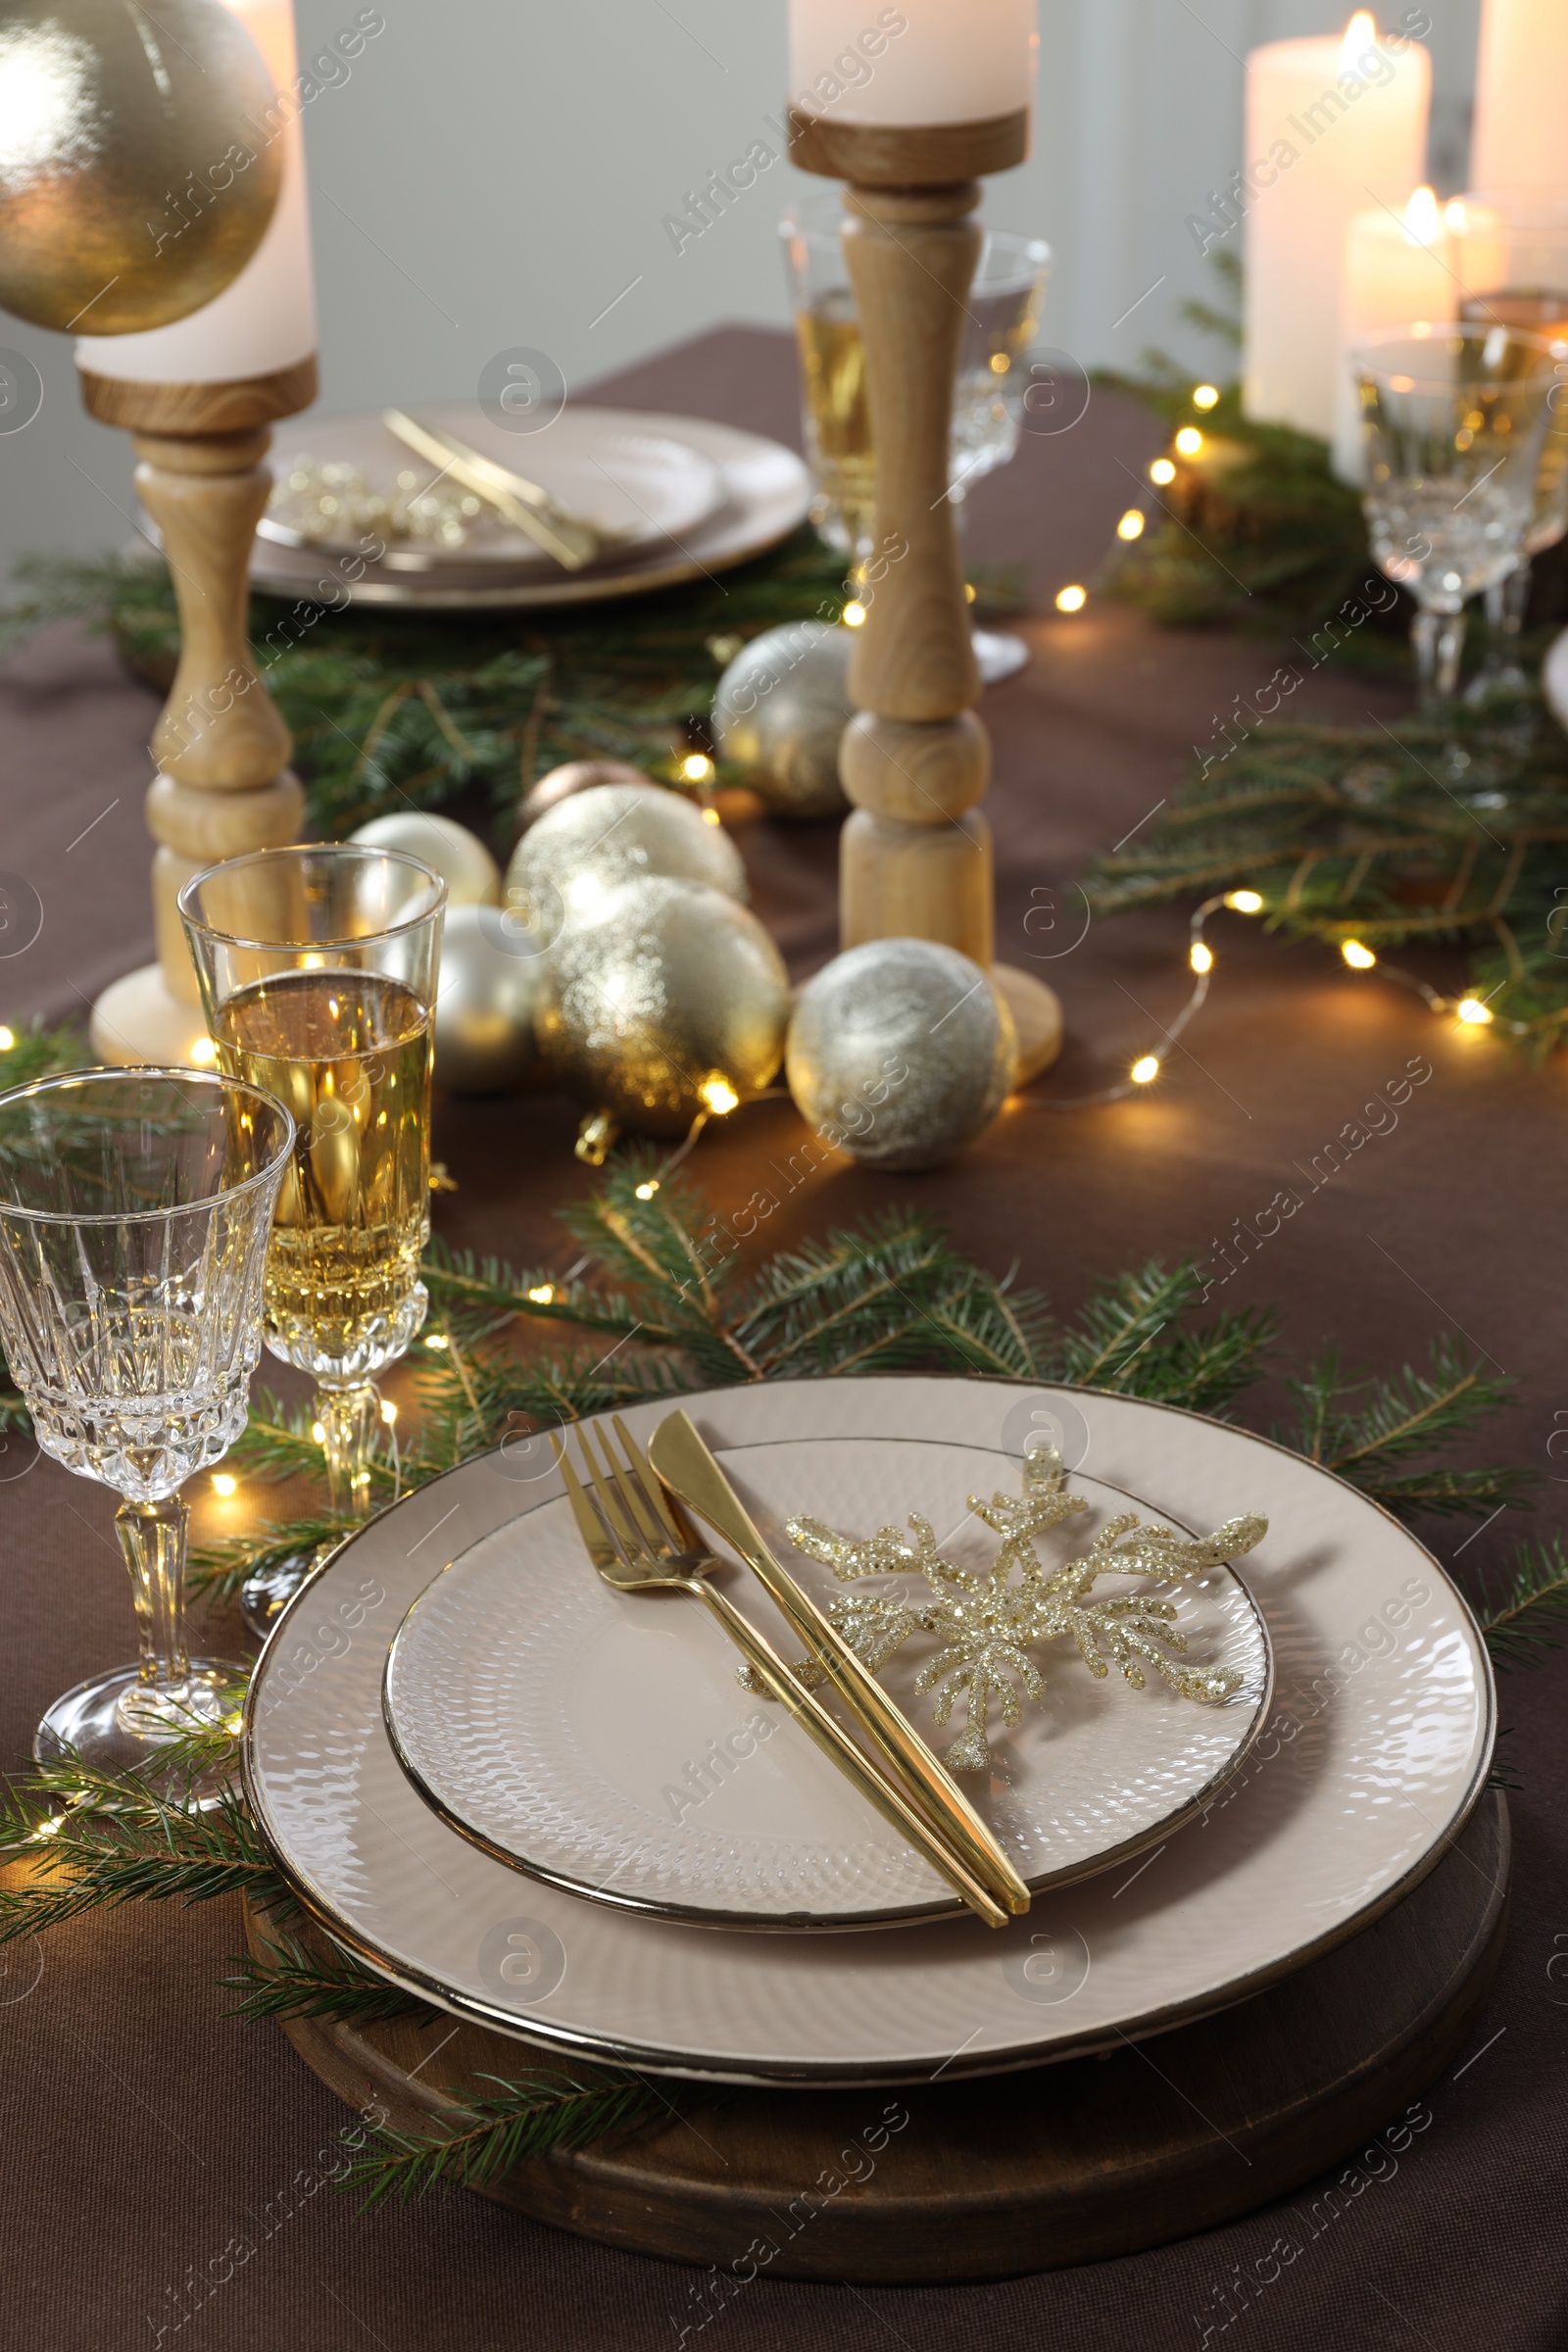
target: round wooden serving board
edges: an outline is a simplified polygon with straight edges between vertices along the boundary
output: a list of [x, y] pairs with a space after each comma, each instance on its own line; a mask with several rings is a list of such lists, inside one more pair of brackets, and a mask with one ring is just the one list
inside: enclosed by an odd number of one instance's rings
[[[1227, 2222], [1297, 2187], [1368, 2140], [1447, 2065], [1471, 2034], [1499, 1957], [1507, 1907], [1509, 1830], [1504, 1798], [1487, 1793], [1449, 1853], [1403, 1900], [1344, 1945], [1250, 2000], [1206, 2020], [1096, 2057], [963, 2082], [810, 2091], [731, 2088], [668, 2080], [669, 2116], [585, 2149], [527, 2162], [485, 2192], [538, 2219], [607, 2244], [718, 2270], [737, 2283], [753, 2276], [891, 2284], [987, 2279], [1128, 2254]], [[365, 2028], [293, 2020], [282, 2028], [302, 2057], [338, 2095], [360, 2108], [375, 2093], [397, 2128], [421, 2132], [456, 2099], [494, 2089], [481, 2076], [514, 2077], [535, 2061], [516, 2039], [425, 2009], [400, 2022]], [[265, 1957], [265, 1929], [250, 1921], [252, 1950]]]

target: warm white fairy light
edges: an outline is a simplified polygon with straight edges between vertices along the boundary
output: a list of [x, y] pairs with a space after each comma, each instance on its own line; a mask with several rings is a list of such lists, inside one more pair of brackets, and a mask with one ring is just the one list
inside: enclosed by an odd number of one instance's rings
[[220, 1472], [214, 1475], [212, 1482], [215, 1493], [225, 1499], [233, 1496], [237, 1490], [238, 1481], [234, 1475]]
[[424, 1335], [423, 1346], [433, 1351], [443, 1351], [448, 1349], [450, 1344], [447, 1335], [439, 1333]]
[[1142, 1056], [1132, 1064], [1129, 1074], [1134, 1083], [1141, 1086], [1151, 1083], [1158, 1076], [1161, 1065], [1159, 1057], [1152, 1053]]
[[1358, 971], [1370, 970], [1377, 964], [1376, 953], [1359, 940], [1351, 938], [1342, 942], [1340, 952], [1345, 962], [1351, 968]]
[[648, 1180], [637, 1185], [634, 1189], [636, 1198], [643, 1200], [653, 1200], [661, 1188], [657, 1180]]
[[1203, 447], [1203, 436], [1196, 426], [1185, 426], [1174, 436], [1174, 445], [1179, 454], [1188, 458], [1196, 457]]
[[211, 1038], [204, 1035], [193, 1041], [189, 1051], [189, 1058], [192, 1063], [200, 1067], [209, 1067], [217, 1062], [217, 1049]]
[[1058, 591], [1054, 600], [1056, 609], [1065, 613], [1074, 613], [1082, 610], [1087, 602], [1087, 591], [1082, 585], [1074, 583], [1065, 586]]
[[325, 1432], [323, 1424], [318, 1421], [314, 1421], [312, 1427], [312, 1438], [316, 1444], [324, 1447], [325, 1442]]
[[733, 1087], [722, 1075], [714, 1074], [705, 1080], [698, 1090], [700, 1097], [710, 1112], [720, 1117], [737, 1108], [740, 1097]]
[[1212, 970], [1214, 960], [1212, 951], [1203, 940], [1198, 939], [1192, 943], [1189, 953], [1189, 967], [1197, 974], [1205, 975]]
[[707, 754], [695, 753], [686, 757], [681, 763], [681, 772], [685, 781], [696, 784], [710, 781], [715, 773], [714, 761]]
[[863, 625], [867, 615], [865, 606], [859, 600], [851, 600], [844, 608], [842, 616], [844, 625], [852, 629], [857, 629]]
[[1151, 480], [1160, 487], [1168, 485], [1175, 480], [1177, 468], [1169, 458], [1160, 457], [1152, 462], [1148, 469]]
[[1485, 1003], [1472, 997], [1466, 997], [1460, 1001], [1455, 1009], [1460, 1023], [1478, 1026], [1492, 1024], [1494, 1019], [1494, 1013]]
[[9, 1052], [14, 1048], [16, 1041], [14, 1032], [7, 1026], [0, 1025], [0, 1052]]
[[1143, 535], [1147, 519], [1143, 512], [1135, 508], [1124, 512], [1116, 526], [1117, 535], [1123, 542], [1133, 542]]
[[552, 1303], [556, 1298], [555, 1286], [545, 1283], [527, 1290], [526, 1296], [530, 1301], [540, 1304]]
[[398, 1406], [393, 1400], [383, 1398], [380, 1403], [380, 1418], [389, 1428], [395, 1426], [398, 1416]]
[[1218, 403], [1221, 397], [1219, 389], [1212, 384], [1200, 383], [1194, 390], [1192, 397], [1194, 406], [1203, 412], [1213, 409]]
[[1264, 903], [1260, 894], [1253, 890], [1244, 888], [1232, 891], [1224, 895], [1223, 905], [1232, 911], [1248, 915], [1254, 915], [1262, 911]]

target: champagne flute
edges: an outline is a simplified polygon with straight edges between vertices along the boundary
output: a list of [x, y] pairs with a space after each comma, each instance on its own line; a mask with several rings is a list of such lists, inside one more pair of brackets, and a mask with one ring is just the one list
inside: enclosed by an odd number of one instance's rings
[[1496, 323], [1542, 335], [1554, 345], [1559, 389], [1548, 401], [1552, 413], [1543, 447], [1535, 507], [1520, 562], [1505, 579], [1487, 588], [1486, 603], [1491, 631], [1486, 663], [1468, 692], [1476, 701], [1493, 691], [1525, 692], [1530, 683], [1518, 663], [1518, 642], [1530, 596], [1533, 560], [1568, 534], [1568, 399], [1559, 388], [1568, 374], [1568, 198], [1553, 190], [1519, 190], [1466, 195], [1446, 207], [1450, 253], [1460, 288], [1459, 318], [1466, 322]]
[[[429, 1123], [433, 1011], [447, 885], [428, 865], [405, 853], [349, 843], [284, 847], [231, 859], [196, 875], [178, 896], [211, 1034], [222, 1069], [275, 1094], [291, 1110], [298, 1133], [279, 1196], [264, 1283], [265, 1342], [274, 1355], [314, 1375], [332, 1509], [350, 1520], [369, 1516], [372, 1464], [382, 1414], [374, 1375], [402, 1356], [421, 1327], [428, 1302], [418, 1266], [429, 1230]], [[251, 1579], [242, 1595], [249, 1622], [264, 1631], [318, 1560], [308, 1554]]]
[[1535, 508], [1539, 460], [1555, 380], [1553, 348], [1546, 339], [1499, 324], [1421, 323], [1370, 335], [1353, 353], [1368, 449], [1368, 486], [1363, 499], [1375, 560], [1390, 578], [1409, 588], [1419, 607], [1412, 628], [1423, 714], [1438, 716], [1452, 705], [1464, 633], [1464, 605], [1471, 594], [1502, 581], [1519, 562]]
[[[190, 1656], [182, 1616], [189, 1509], [179, 1491], [192, 1474], [221, 1458], [246, 1423], [250, 1377], [260, 1357], [263, 1270], [272, 1210], [295, 1140], [292, 1117], [270, 1094], [213, 1073], [143, 1068], [73, 1072], [0, 1095], [0, 1338], [42, 1451], [122, 1496], [115, 1526], [132, 1584], [141, 1661], [83, 1682], [50, 1705], [34, 1737], [34, 1756], [111, 1773], [156, 1766], [160, 1744], [226, 1721], [247, 1677], [243, 1664]], [[164, 1777], [181, 1794], [189, 1776], [174, 1767]]]

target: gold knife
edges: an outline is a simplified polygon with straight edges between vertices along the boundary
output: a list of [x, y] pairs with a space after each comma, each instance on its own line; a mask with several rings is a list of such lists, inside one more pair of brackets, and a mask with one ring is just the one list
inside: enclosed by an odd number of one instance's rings
[[978, 1814], [838, 1631], [773, 1556], [702, 1437], [683, 1409], [665, 1416], [654, 1432], [647, 1450], [655, 1472], [679, 1502], [725, 1540], [756, 1574], [872, 1740], [897, 1780], [980, 1879], [1015, 1916], [1029, 1910], [1031, 1892]]
[[569, 570], [579, 570], [603, 552], [607, 537], [585, 519], [564, 514], [547, 492], [445, 432], [421, 423], [393, 407], [382, 411], [382, 423], [405, 445], [494, 506], [503, 516]]

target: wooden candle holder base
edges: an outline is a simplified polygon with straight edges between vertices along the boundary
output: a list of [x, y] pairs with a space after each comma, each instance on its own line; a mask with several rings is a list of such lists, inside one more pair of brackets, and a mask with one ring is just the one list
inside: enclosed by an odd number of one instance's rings
[[177, 893], [194, 874], [217, 860], [296, 840], [306, 810], [303, 788], [287, 766], [291, 737], [251, 659], [248, 640], [248, 556], [272, 481], [265, 462], [270, 422], [316, 396], [315, 359], [271, 376], [213, 385], [141, 384], [81, 372], [82, 395], [89, 414], [135, 432], [137, 492], [161, 532], [179, 609], [181, 643], [177, 672], [149, 746], [159, 769], [147, 796], [147, 823], [157, 843], [152, 881], [158, 961], [112, 985], [94, 1005], [91, 1032], [94, 1052], [109, 1063], [187, 1063], [206, 1036], [195, 976], [177, 910]]
[[1063, 1014], [1056, 995], [1033, 974], [994, 964], [994, 887], [990, 831], [978, 807], [991, 773], [990, 740], [970, 707], [980, 692], [950, 489], [952, 407], [969, 295], [981, 250], [981, 231], [971, 217], [981, 197], [977, 174], [1017, 164], [1028, 148], [1026, 113], [970, 123], [902, 127], [835, 123], [792, 112], [792, 160], [805, 169], [848, 180], [844, 246], [863, 344], [876, 470], [875, 546], [866, 567], [865, 621], [857, 638], [848, 683], [859, 712], [841, 740], [840, 774], [855, 810], [844, 827], [841, 854], [841, 944], [846, 948], [888, 937], [918, 937], [954, 947], [990, 972], [1018, 1028], [1020, 1083], [1039, 1075], [1060, 1053]]

